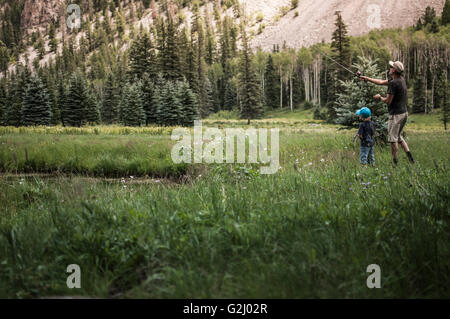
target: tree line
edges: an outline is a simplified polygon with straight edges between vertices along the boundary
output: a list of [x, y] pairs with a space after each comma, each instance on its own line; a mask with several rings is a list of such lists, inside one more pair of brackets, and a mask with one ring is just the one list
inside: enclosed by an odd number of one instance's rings
[[[330, 44], [320, 43], [310, 47], [296, 50], [283, 45], [274, 45], [272, 52], [252, 51], [250, 46], [249, 23], [245, 14], [235, 1], [227, 4], [233, 11], [233, 15], [226, 14], [225, 8], [214, 2], [212, 13], [198, 1], [191, 4], [192, 17], [189, 22], [180, 9], [189, 3], [151, 0], [140, 3], [151, 9], [152, 21], [151, 25], [135, 27], [133, 22], [140, 11], [125, 10], [120, 2], [113, 6], [109, 1], [97, 1], [98, 10], [84, 17], [79, 41], [74, 41], [75, 31], [56, 41], [55, 35], [59, 21], [49, 24], [49, 49], [55, 52], [54, 58], [44, 63], [38, 57], [32, 64], [34, 69], [18, 64], [14, 72], [4, 71], [0, 84], [0, 120], [3, 125], [59, 124], [80, 126], [89, 123], [136, 125], [191, 125], [194, 119], [223, 110], [236, 110], [246, 119], [259, 118], [265, 109], [287, 108], [292, 110], [302, 105], [315, 108], [316, 117], [333, 122], [342, 122], [339, 99], [347, 80], [359, 85], [351, 74], [339, 68], [328, 56], [347, 67], [370, 69], [374, 77], [383, 77], [389, 60], [401, 60], [405, 62], [407, 83], [413, 87], [414, 95], [412, 112], [428, 112], [445, 105], [449, 72], [448, 14], [450, 5], [447, 0], [440, 20], [429, 7], [416, 26], [402, 30], [389, 30], [373, 31], [363, 37], [349, 37], [341, 14], [336, 12], [336, 27]], [[37, 121], [38, 115], [24, 116], [34, 110], [46, 120]], [[45, 107], [38, 107], [35, 102], [40, 100]]]

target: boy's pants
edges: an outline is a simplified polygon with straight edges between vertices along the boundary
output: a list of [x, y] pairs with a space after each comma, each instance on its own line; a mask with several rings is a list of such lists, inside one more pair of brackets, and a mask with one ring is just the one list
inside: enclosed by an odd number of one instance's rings
[[360, 163], [364, 165], [368, 164], [375, 165], [374, 147], [367, 147], [361, 146], [360, 151]]

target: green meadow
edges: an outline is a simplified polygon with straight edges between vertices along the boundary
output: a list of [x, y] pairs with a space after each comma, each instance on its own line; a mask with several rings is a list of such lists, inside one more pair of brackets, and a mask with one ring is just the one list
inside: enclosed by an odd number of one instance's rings
[[[376, 167], [362, 167], [359, 163], [359, 143], [352, 140], [356, 132], [313, 120], [311, 111], [277, 111], [251, 123], [253, 127], [280, 127], [280, 170], [274, 175], [261, 175], [256, 164], [174, 164], [171, 159], [171, 128], [132, 128], [101, 126], [76, 129], [58, 127], [0, 128], [0, 298], [31, 298], [65, 296], [78, 296], [108, 298], [450, 298], [450, 214], [448, 209], [450, 192], [450, 137], [439, 121], [439, 114], [411, 116], [406, 129], [406, 137], [417, 163], [410, 165], [401, 151], [398, 167], [392, 165], [389, 145], [376, 145]], [[246, 123], [228, 112], [203, 121], [204, 127], [246, 127]], [[381, 289], [368, 289], [366, 266], [377, 263], [381, 269]], [[81, 289], [69, 289], [66, 284], [69, 264], [78, 264], [81, 270]]]

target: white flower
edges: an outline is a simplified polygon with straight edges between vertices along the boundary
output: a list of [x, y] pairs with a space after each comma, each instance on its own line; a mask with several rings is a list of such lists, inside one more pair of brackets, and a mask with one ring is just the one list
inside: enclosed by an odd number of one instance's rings
[[134, 176], [130, 176], [130, 179], [134, 179]]
[[320, 161], [320, 162], [324, 162], [326, 160], [322, 158]]
[[313, 165], [312, 161], [311, 163], [310, 161], [308, 165], [310, 166]]

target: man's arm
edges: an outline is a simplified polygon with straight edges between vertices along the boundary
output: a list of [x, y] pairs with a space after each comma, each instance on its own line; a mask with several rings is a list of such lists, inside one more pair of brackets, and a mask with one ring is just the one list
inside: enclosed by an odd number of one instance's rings
[[379, 94], [378, 94], [373, 97], [376, 99], [380, 99], [380, 100], [388, 105], [390, 105], [392, 102], [394, 96], [391, 94], [387, 94], [387, 97], [383, 97]]
[[361, 81], [362, 80], [365, 80], [373, 83], [379, 85], [386, 85], [387, 87], [388, 83], [388, 80], [383, 80], [370, 78], [365, 76], [360, 76]]

